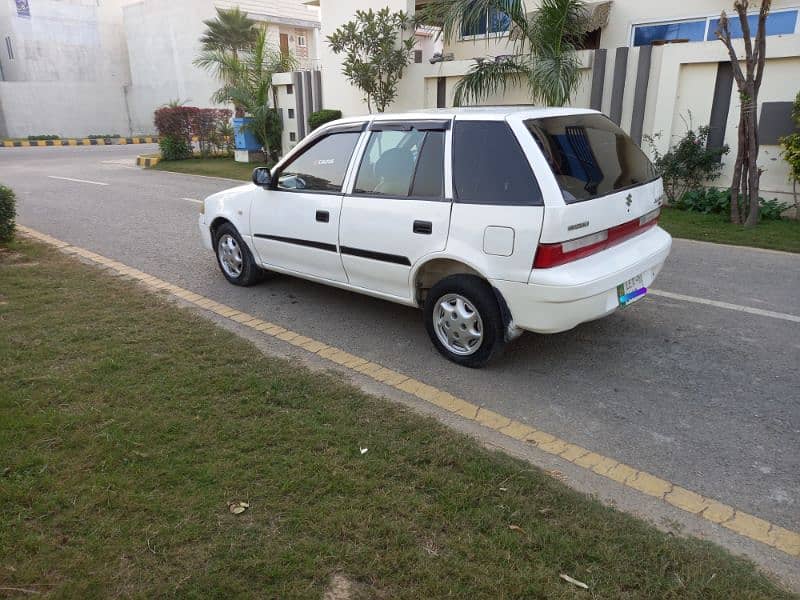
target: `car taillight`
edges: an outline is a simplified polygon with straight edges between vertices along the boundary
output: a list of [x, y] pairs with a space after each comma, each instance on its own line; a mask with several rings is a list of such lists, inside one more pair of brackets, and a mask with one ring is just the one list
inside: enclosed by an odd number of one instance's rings
[[597, 233], [564, 242], [552, 244], [539, 244], [532, 268], [543, 269], [559, 266], [586, 257], [623, 242], [656, 225], [660, 214], [660, 208], [639, 218]]

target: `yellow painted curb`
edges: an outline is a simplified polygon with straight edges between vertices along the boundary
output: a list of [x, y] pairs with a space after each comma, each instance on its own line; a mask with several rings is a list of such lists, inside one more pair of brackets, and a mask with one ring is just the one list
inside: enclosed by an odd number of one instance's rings
[[138, 155], [136, 162], [137, 166], [145, 168], [151, 168], [158, 164], [161, 160], [160, 156], [154, 155]]
[[88, 259], [120, 274], [134, 278], [153, 291], [162, 290], [195, 306], [208, 310], [254, 330], [290, 343], [311, 353], [414, 396], [419, 399], [515, 439], [527, 442], [539, 449], [559, 457], [573, 464], [665, 502], [683, 511], [699, 516], [712, 523], [718, 524], [742, 536], [759, 542], [792, 556], [800, 556], [800, 533], [786, 529], [717, 501], [686, 489], [663, 479], [571, 443], [454, 396], [449, 393], [375, 363], [224, 305], [82, 248], [76, 247], [33, 229], [18, 225], [17, 229], [26, 236]]

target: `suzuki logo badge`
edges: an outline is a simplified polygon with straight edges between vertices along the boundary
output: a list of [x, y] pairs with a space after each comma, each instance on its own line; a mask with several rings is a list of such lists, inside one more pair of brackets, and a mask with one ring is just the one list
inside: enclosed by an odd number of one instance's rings
[[625, 201], [627, 206], [630, 207], [631, 207], [633, 200], [632, 198], [632, 194], [628, 194]]

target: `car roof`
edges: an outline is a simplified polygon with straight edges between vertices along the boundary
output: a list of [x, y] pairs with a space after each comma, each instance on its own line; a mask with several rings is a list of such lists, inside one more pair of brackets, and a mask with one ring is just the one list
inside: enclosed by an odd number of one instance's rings
[[531, 119], [575, 115], [597, 113], [598, 111], [568, 107], [556, 108], [545, 108], [521, 105], [523, 106], [486, 106], [415, 110], [411, 112], [393, 113], [385, 113], [348, 117], [342, 119], [335, 122], [340, 124], [358, 122], [369, 120], [378, 121], [403, 121], [408, 120], [431, 119], [496, 120], [505, 120], [510, 117], [525, 119]]

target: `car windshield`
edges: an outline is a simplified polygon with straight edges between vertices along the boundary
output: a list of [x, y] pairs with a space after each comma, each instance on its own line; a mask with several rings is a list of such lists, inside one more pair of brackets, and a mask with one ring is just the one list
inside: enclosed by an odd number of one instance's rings
[[594, 199], [655, 180], [657, 175], [654, 167], [646, 155], [626, 133], [605, 116], [598, 114], [582, 114], [529, 120], [524, 123], [540, 147], [554, 174], [567, 204]]

